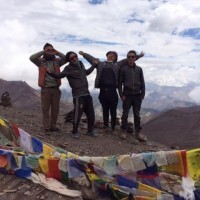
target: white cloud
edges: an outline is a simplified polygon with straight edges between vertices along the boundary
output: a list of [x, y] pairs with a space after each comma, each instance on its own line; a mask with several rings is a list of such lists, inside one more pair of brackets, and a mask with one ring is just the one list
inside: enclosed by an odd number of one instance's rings
[[200, 87], [196, 87], [194, 90], [189, 93], [190, 98], [194, 100], [196, 103], [200, 103]]
[[[192, 81], [200, 84], [199, 50], [200, 42], [191, 37], [184, 37], [180, 34], [185, 30], [193, 28], [197, 28], [200, 20], [200, 1], [196, 0], [186, 1], [188, 0], [170, 0], [165, 3], [159, 0], [148, 1], [116, 0], [104, 0], [102, 4], [92, 5], [86, 0], [28, 0], [30, 1], [20, 0], [16, 1], [10, 0], [0, 0], [1, 11], [0, 18], [1, 22], [0, 29], [1, 78], [8, 80], [21, 80], [25, 81], [33, 87], [37, 87], [37, 67], [32, 64], [29, 60], [30, 55], [41, 50], [46, 42], [52, 43], [56, 49], [64, 53], [70, 50], [77, 51], [82, 50], [102, 59], [105, 59], [106, 52], [110, 50], [116, 50], [119, 54], [119, 59], [124, 58], [129, 49], [134, 49], [138, 51], [145, 51], [146, 56], [137, 62], [143, 68], [146, 80], [165, 85], [184, 85]], [[90, 88], [93, 88], [95, 72], [89, 76]], [[97, 42], [91, 43], [84, 43], [84, 39]], [[69, 39], [69, 35], [76, 37], [77, 41]], [[69, 84], [63, 79], [63, 87]], [[86, 67], [90, 66], [86, 61]], [[108, 45], [106, 42], [113, 44]]]

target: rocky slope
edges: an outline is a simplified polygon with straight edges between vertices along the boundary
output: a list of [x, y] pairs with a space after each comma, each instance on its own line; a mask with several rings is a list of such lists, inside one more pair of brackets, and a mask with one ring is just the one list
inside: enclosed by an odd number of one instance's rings
[[[102, 123], [99, 121], [96, 122], [96, 130], [98, 134], [98, 138], [92, 138], [83, 134], [86, 132], [86, 125], [84, 117], [80, 125], [81, 136], [79, 140], [72, 139], [72, 135], [71, 132], [72, 126], [71, 122], [66, 123], [63, 115], [59, 115], [58, 125], [62, 132], [54, 132], [50, 135], [46, 135], [42, 130], [41, 122], [41, 113], [39, 109], [38, 112], [16, 109], [17, 108], [1, 107], [0, 105], [0, 116], [11, 122], [15, 123], [18, 127], [24, 130], [30, 134], [45, 142], [49, 143], [55, 146], [58, 146], [68, 151], [75, 153], [79, 155], [96, 156], [105, 156], [127, 154], [137, 153], [150, 151], [169, 150], [169, 147], [157, 143], [152, 141], [148, 141], [145, 143], [140, 143], [136, 145], [133, 141], [134, 136], [129, 134], [127, 140], [122, 140], [118, 138], [119, 130], [119, 125], [115, 133], [105, 132], [102, 128]], [[44, 199], [53, 200], [57, 199], [72, 200], [71, 198], [64, 196], [48, 190], [43, 187], [39, 185], [35, 184], [28, 180], [21, 179], [11, 175], [0, 175], [0, 199], [3, 200], [16, 200], [20, 199], [23, 200], [30, 199], [28, 200]], [[80, 200], [80, 198], [74, 198], [73, 200]], [[102, 198], [94, 198], [97, 200], [102, 200]]]
[[200, 106], [193, 106], [195, 107], [179, 108], [175, 108], [162, 113], [152, 119], [143, 126], [143, 133], [147, 135], [151, 140], [156, 141], [163, 144], [169, 145], [174, 147], [177, 146], [182, 149], [190, 149], [199, 148], [200, 144], [200, 122], [199, 124], [200, 116]]
[[[135, 146], [133, 140], [135, 135], [129, 134], [126, 140], [122, 140], [118, 137], [120, 132], [120, 125], [117, 126], [117, 130], [113, 133], [111, 131], [105, 132], [102, 128], [102, 121], [96, 121], [96, 131], [98, 135], [98, 138], [93, 138], [88, 136], [84, 134], [87, 130], [87, 126], [84, 116], [82, 117], [82, 121], [80, 125], [80, 129], [81, 136], [79, 140], [73, 140], [71, 131], [72, 129], [72, 122], [65, 123], [64, 115], [60, 115], [58, 121], [58, 127], [62, 130], [59, 132], [53, 132], [49, 135], [45, 135], [42, 128], [42, 119], [40, 111], [36, 112], [32, 111], [26, 111], [14, 108], [4, 107], [0, 107], [0, 116], [16, 124], [16, 125], [30, 134], [37, 137], [43, 141], [47, 142], [53, 145], [62, 147], [67, 150], [80, 155], [97, 156], [104, 156], [124, 154], [144, 152], [145, 151], [156, 151], [164, 148], [164, 149], [168, 148], [164, 145], [158, 144], [151, 141], [144, 143], [140, 143]], [[118, 148], [115, 148], [117, 144]]]

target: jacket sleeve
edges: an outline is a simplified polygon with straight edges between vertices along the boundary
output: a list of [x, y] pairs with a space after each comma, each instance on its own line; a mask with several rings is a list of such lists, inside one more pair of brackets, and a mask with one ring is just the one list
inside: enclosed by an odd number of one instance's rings
[[84, 52], [83, 56], [92, 66], [93, 62], [93, 61], [95, 58], [89, 54], [85, 53]]
[[136, 60], [137, 60], [143, 57], [145, 55], [140, 53], [139, 55], [136, 55]]
[[125, 59], [123, 59], [117, 62], [117, 63], [119, 67], [119, 68], [123, 68], [122, 67], [127, 65], [127, 58]]
[[58, 52], [57, 56], [59, 56], [59, 65], [61, 66], [67, 63], [67, 61], [66, 57], [63, 53], [59, 52]]
[[122, 85], [124, 80], [123, 79], [124, 75], [123, 77], [123, 71], [121, 68], [119, 71], [119, 82], [118, 86], [119, 96], [122, 97], [123, 95], [122, 89]]
[[96, 67], [96, 65], [92, 65], [89, 69], [86, 70], [86, 75], [90, 75]]
[[52, 73], [47, 72], [47, 74], [56, 79], [60, 79], [68, 76], [68, 71], [66, 68], [60, 73], [56, 73], [50, 72]]
[[145, 96], [145, 83], [143, 74], [143, 70], [141, 68], [141, 73], [140, 77], [141, 81], [141, 90], [142, 100]]
[[31, 62], [32, 62], [37, 66], [39, 67], [40, 65], [40, 58], [44, 53], [44, 51], [40, 51], [40, 52], [34, 54], [29, 57], [31, 58], [29, 58]]

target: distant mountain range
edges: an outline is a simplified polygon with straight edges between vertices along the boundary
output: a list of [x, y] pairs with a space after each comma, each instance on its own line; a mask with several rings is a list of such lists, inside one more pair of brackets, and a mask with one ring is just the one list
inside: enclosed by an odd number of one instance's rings
[[[178, 107], [185, 107], [196, 106], [197, 104], [189, 97], [189, 93], [198, 85], [194, 84], [190, 84], [182, 87], [164, 86], [161, 86], [151, 83], [146, 83], [146, 95], [144, 100], [142, 104], [142, 109], [141, 113], [143, 117], [151, 114], [155, 114], [163, 111]], [[0, 78], [0, 95], [5, 91], [9, 91], [11, 96], [13, 105], [20, 108], [38, 110], [40, 107], [40, 93], [36, 90], [29, 86], [26, 82], [20, 81], [7, 81]], [[91, 92], [91, 94], [93, 97], [94, 106], [97, 113], [101, 114], [101, 106], [98, 99], [99, 91]], [[62, 90], [62, 102], [68, 104], [72, 104], [71, 89], [67, 90]], [[122, 110], [121, 100], [119, 100], [118, 111], [120, 114]]]
[[20, 81], [8, 81], [1, 79], [0, 80], [0, 96], [1, 96], [3, 92], [8, 91], [10, 95], [11, 99], [12, 105], [17, 108], [24, 109], [36, 110], [40, 109], [40, 95], [36, 90], [29, 86], [26, 82]]
[[[157, 85], [153, 83], [146, 83], [146, 95], [144, 100], [142, 104], [141, 115], [145, 116], [158, 113], [162, 111], [163, 111], [178, 107], [184, 107], [197, 106], [197, 104], [190, 98], [189, 93], [195, 88], [200, 85], [198, 85], [194, 83], [191, 83], [183, 87], [167, 86], [163, 86]], [[97, 113], [101, 113], [101, 106], [98, 99], [99, 91], [92, 91], [91, 94], [93, 98], [95, 108]], [[63, 97], [63, 99], [69, 99], [69, 96], [71, 96], [71, 91], [69, 90], [64, 90], [62, 91]], [[118, 112], [121, 113], [122, 109], [122, 107], [121, 100], [119, 100], [118, 108]]]
[[[41, 111], [41, 105], [40, 92], [29, 86], [26, 82], [22, 81], [8, 81], [1, 79], [0, 80], [0, 96], [6, 91], [8, 91], [10, 95], [11, 99], [12, 106], [13, 106], [16, 108], [33, 111]], [[73, 108], [73, 105], [67, 103], [69, 102], [66, 101], [62, 101], [61, 104], [61, 113], [65, 113]]]
[[187, 85], [181, 87], [169, 86], [163, 86], [157, 85], [153, 83], [147, 83], [146, 86], [146, 95], [142, 105], [143, 108], [147, 109], [151, 109], [159, 111], [167, 110], [172, 108], [181, 107], [188, 107], [197, 105], [194, 101], [194, 100], [190, 98], [189, 93], [195, 89], [196, 87], [200, 86], [195, 83], [191, 83]]

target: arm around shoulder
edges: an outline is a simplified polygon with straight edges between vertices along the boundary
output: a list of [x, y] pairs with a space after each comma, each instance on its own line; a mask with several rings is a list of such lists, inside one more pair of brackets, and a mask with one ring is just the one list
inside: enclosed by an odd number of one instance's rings
[[47, 69], [47, 74], [56, 79], [60, 79], [66, 77], [67, 75], [66, 71], [67, 72], [66, 68], [60, 73], [55, 73], [51, 72], [48, 70]]
[[58, 51], [57, 50], [57, 55], [60, 59], [60, 63], [59, 61], [60, 66], [61, 66], [67, 63], [68, 62], [65, 55], [62, 53]]

